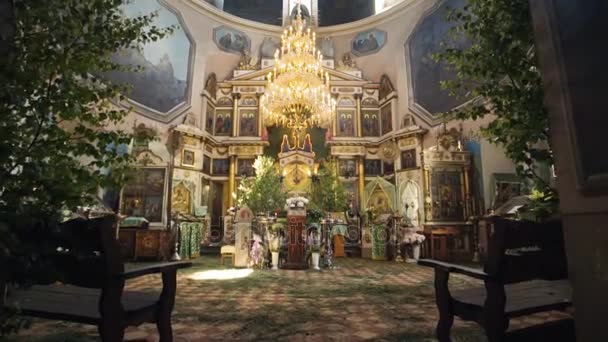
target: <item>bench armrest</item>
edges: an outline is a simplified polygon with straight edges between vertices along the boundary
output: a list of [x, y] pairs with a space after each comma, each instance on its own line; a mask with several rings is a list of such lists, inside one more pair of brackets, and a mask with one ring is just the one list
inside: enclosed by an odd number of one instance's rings
[[419, 265], [430, 267], [443, 270], [449, 273], [457, 273], [466, 275], [477, 279], [486, 280], [490, 279], [490, 275], [479, 269], [448, 263], [430, 259], [421, 259], [417, 261]]
[[155, 264], [148, 266], [138, 268], [125, 271], [122, 273], [117, 274], [117, 276], [125, 280], [139, 277], [144, 275], [151, 274], [162, 273], [179, 269], [191, 267], [193, 262], [187, 261], [180, 261], [178, 262], [170, 262]]

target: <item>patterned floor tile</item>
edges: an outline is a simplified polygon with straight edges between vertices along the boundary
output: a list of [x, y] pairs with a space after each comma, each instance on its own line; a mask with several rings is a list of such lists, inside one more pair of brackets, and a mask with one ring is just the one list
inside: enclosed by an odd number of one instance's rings
[[[346, 258], [335, 261], [338, 267], [332, 270], [314, 271], [256, 270], [246, 278], [222, 280], [194, 280], [191, 275], [209, 270], [230, 270], [219, 265], [219, 257], [203, 257], [195, 261], [195, 266], [178, 274], [178, 287], [173, 319], [175, 341], [247, 341], [251, 340], [296, 341], [356, 341], [371, 340], [394, 341], [433, 341], [437, 317], [433, 284], [433, 270], [416, 265]], [[97, 329], [91, 326], [63, 322], [35, 319], [31, 328], [11, 337], [8, 341], [65, 341], [74, 342], [97, 341]], [[457, 319], [453, 327], [455, 341], [485, 341], [482, 330], [474, 324], [463, 322]], [[151, 323], [127, 329], [125, 339], [129, 341], [158, 341], [156, 326]], [[163, 285], [159, 276], [146, 276], [127, 283], [129, 289], [159, 291]], [[512, 321], [511, 328], [525, 326], [561, 317], [565, 315], [551, 313], [535, 315]], [[480, 284], [455, 274], [450, 280], [451, 288], [460, 288]]]

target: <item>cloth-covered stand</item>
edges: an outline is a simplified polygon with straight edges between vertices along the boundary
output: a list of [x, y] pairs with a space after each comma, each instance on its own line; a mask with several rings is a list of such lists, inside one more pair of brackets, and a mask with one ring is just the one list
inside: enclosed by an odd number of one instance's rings
[[187, 259], [196, 258], [200, 256], [200, 247], [203, 234], [202, 230], [204, 226], [202, 222], [181, 222], [179, 226], [180, 232], [180, 236], [179, 253], [182, 259]]

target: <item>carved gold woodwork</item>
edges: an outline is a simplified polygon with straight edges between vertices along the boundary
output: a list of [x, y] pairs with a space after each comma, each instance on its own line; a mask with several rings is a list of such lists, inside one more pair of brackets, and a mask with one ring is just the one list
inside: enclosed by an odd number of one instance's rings
[[172, 196], [172, 211], [178, 213], [187, 214], [191, 214], [191, 192], [189, 188], [182, 182], [178, 183], [173, 189]]
[[400, 139], [399, 142], [399, 147], [407, 147], [415, 145], [419, 144], [418, 143], [418, 139], [414, 137], [408, 137], [410, 138]]
[[229, 155], [239, 155], [237, 156], [247, 155], [252, 156], [259, 155], [263, 154], [263, 146], [244, 146], [240, 145], [236, 146], [233, 145], [228, 147], [228, 151]]
[[187, 136], [183, 136], [183, 141], [185, 145], [196, 146], [194, 147], [198, 146], [199, 142], [199, 139], [192, 137]]
[[366, 154], [366, 150], [364, 146], [332, 146], [331, 149], [331, 154], [334, 156], [346, 155], [351, 156], [355, 155], [358, 156], [363, 156]]

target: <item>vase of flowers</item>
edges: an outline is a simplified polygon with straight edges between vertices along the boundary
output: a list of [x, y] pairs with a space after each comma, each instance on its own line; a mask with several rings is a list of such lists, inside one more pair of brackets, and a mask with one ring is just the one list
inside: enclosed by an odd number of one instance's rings
[[408, 245], [412, 246], [412, 257], [414, 261], [418, 260], [420, 256], [420, 248], [421, 244], [425, 241], [425, 237], [424, 235], [413, 232], [405, 235], [403, 242]]
[[272, 262], [272, 270], [278, 270], [279, 254], [279, 252], [277, 251], [273, 251], [271, 252]]
[[271, 224], [267, 231], [267, 237], [269, 250], [271, 253], [272, 269], [277, 271], [278, 267], [279, 255], [281, 243], [282, 242], [281, 233], [284, 227], [283, 222], [276, 222]]
[[309, 203], [308, 199], [301, 196], [294, 196], [296, 197], [291, 197], [287, 199], [286, 203], [287, 207], [292, 209], [297, 208], [303, 208]]
[[373, 206], [370, 206], [366, 208], [365, 211], [367, 218], [367, 223], [371, 225], [375, 220], [378, 215], [377, 209]]

